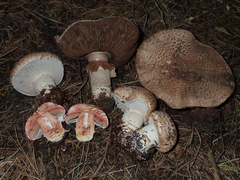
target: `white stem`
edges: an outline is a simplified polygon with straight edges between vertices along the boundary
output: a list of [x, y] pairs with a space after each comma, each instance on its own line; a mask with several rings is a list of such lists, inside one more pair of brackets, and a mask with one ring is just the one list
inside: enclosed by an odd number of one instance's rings
[[101, 93], [106, 93], [106, 96], [110, 96], [111, 92], [111, 86], [110, 75], [110, 71], [108, 69], [104, 69], [100, 66], [96, 72], [89, 72], [91, 88], [92, 88], [92, 92], [94, 99], [97, 99]]
[[144, 121], [144, 116], [141, 111], [132, 110], [128, 109], [130, 110], [126, 110], [123, 115], [122, 120], [123, 121], [122, 126], [123, 132], [126, 132], [127, 134], [132, 132], [139, 128], [143, 125]]
[[88, 121], [89, 115], [89, 113], [87, 112], [84, 113], [83, 125], [86, 127], [90, 126], [89, 125]]
[[[159, 144], [159, 137], [157, 128], [154, 123], [155, 122], [152, 122], [147, 125], [137, 130], [136, 133], [138, 133], [144, 137], [145, 137], [144, 139], [140, 139], [140, 141], [144, 144], [146, 149], [150, 149], [152, 147], [157, 147]], [[151, 119], [150, 117], [149, 121]]]
[[[110, 74], [110, 70], [104, 68], [100, 66], [97, 71], [93, 72], [89, 71], [90, 82], [92, 90], [93, 98], [96, 99], [98, 98], [101, 93], [106, 93], [106, 96], [111, 96], [111, 82], [110, 78], [111, 78]], [[88, 62], [97, 61], [104, 61], [108, 62], [109, 57], [109, 53], [107, 52], [94, 52], [87, 55]]]
[[[45, 74], [41, 76], [36, 79], [33, 83], [33, 84], [38, 92], [40, 92], [44, 89], [49, 90], [53, 87], [57, 86], [56, 85], [53, 79], [50, 75], [46, 74]], [[46, 94], [50, 92], [51, 91], [47, 91], [45, 92]]]

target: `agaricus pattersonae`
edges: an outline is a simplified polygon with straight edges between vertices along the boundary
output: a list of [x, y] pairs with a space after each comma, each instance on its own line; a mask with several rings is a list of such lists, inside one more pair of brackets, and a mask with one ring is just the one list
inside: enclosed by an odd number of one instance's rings
[[171, 29], [167, 30], [161, 30], [144, 41], [137, 50], [136, 59], [136, 64], [135, 62], [138, 77], [142, 85], [158, 97], [167, 103], [171, 108], [180, 109], [188, 107], [216, 107], [223, 103], [233, 92], [235, 88], [235, 84], [232, 72], [230, 68], [221, 55], [211, 47], [203, 44], [198, 41], [191, 32], [181, 29]]
[[114, 98], [117, 106], [123, 113], [120, 124], [113, 127], [112, 136], [113, 142], [114, 142], [127, 152], [135, 156], [140, 160], [145, 160], [151, 157], [157, 149], [161, 153], [167, 152], [172, 149], [175, 144], [177, 140], [177, 131], [174, 123], [170, 116], [164, 112], [156, 111], [157, 101], [153, 94], [147, 90], [141, 87], [133, 86], [122, 86], [115, 89], [113, 93]]
[[72, 123], [76, 123], [76, 129], [75, 127], [76, 135], [77, 139], [82, 142], [91, 141], [95, 132], [95, 125], [96, 125], [104, 129], [108, 127], [109, 122], [108, 121], [107, 115], [102, 110], [97, 107], [93, 105], [81, 104], [74, 104], [68, 111], [64, 118], [67, 124]]
[[155, 98], [154, 95], [147, 90], [141, 87], [133, 86], [123, 86], [116, 88], [113, 92], [113, 97], [115, 101], [118, 108], [123, 112], [123, 116], [121, 120], [122, 121], [121, 125], [120, 125], [122, 129], [122, 133], [126, 136], [134, 131], [143, 125], [144, 121], [148, 118], [152, 111], [155, 110], [157, 103]]
[[111, 96], [111, 82], [110, 77], [116, 77], [115, 68], [123, 65], [127, 63], [135, 53], [138, 44], [139, 32], [138, 28], [128, 19], [120, 17], [108, 17], [98, 20], [81, 20], [73, 23], [65, 30], [61, 36], [56, 36], [55, 39], [57, 46], [61, 49], [64, 54], [73, 59], [80, 60], [87, 60], [88, 62], [86, 69], [89, 75], [90, 82], [93, 99], [93, 103], [105, 111], [109, 111], [113, 109], [114, 101]]
[[12, 70], [10, 76], [10, 81], [14, 88], [21, 93], [28, 96], [35, 96], [40, 95], [41, 103], [49, 102], [53, 102], [57, 104], [62, 104], [63, 98], [63, 94], [60, 89], [56, 87], [62, 80], [64, 75], [64, 68], [62, 62], [59, 57], [51, 53], [45, 52], [35, 52], [37, 53], [32, 53], [25, 56], [18, 61]]
[[25, 127], [25, 132], [27, 136], [30, 140], [35, 140], [39, 139], [44, 135], [48, 140], [52, 142], [56, 142], [60, 141], [63, 137], [65, 131], [62, 125], [63, 119], [65, 113], [65, 109], [61, 106], [53, 103], [51, 102], [47, 102], [38, 107], [37, 111], [30, 116], [27, 121]]
[[162, 111], [153, 111], [150, 115], [148, 119], [144, 122], [144, 126], [136, 130], [133, 134], [130, 139], [131, 141], [130, 151], [136, 155], [139, 160], [145, 160], [152, 156], [155, 151], [156, 150], [160, 152], [161, 153], [165, 153], [171, 150], [174, 146], [176, 144], [178, 135], [177, 134], [177, 130], [175, 125], [173, 121], [170, 116], [166, 113]]

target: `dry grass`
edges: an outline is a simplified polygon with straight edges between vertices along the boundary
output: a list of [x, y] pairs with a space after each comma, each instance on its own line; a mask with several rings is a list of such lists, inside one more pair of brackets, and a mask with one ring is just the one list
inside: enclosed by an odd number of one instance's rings
[[[233, 96], [223, 105], [219, 109], [222, 114], [223, 129], [212, 131], [204, 127], [208, 125], [195, 120], [192, 124], [187, 121], [187, 113], [177, 115], [171, 114], [178, 127], [179, 133], [179, 141], [174, 150], [166, 154], [156, 154], [150, 160], [141, 162], [137, 161], [123, 152], [110, 142], [111, 125], [107, 130], [98, 129], [92, 141], [85, 143], [76, 142], [74, 131], [70, 131], [68, 137], [64, 143], [52, 144], [43, 139], [31, 143], [24, 134], [24, 127], [26, 119], [34, 112], [39, 105], [36, 97], [27, 97], [15, 91], [9, 82], [9, 74], [15, 63], [22, 57], [32, 52], [45, 51], [57, 54], [63, 61], [66, 69], [64, 80], [60, 86], [66, 95], [67, 99], [63, 105], [68, 109], [71, 105], [81, 102], [88, 103], [90, 96], [88, 79], [84, 68], [87, 63], [72, 60], [63, 55], [57, 47], [52, 38], [56, 35], [60, 35], [69, 24], [80, 19], [97, 19], [109, 16], [121, 16], [131, 19], [142, 31], [145, 38], [162, 29], [169, 28], [182, 28], [191, 31], [201, 42], [213, 46], [226, 60], [231, 67], [236, 78], [236, 82], [239, 86], [240, 72], [240, 28], [239, 24], [240, 18], [240, 1], [210, 0], [197, 1], [157, 0], [125, 0], [121, 1], [113, 0], [91, 0], [87, 1], [61, 0], [50, 1], [46, 0], [37, 1], [18, 0], [12, 1], [2, 0], [0, 4], [0, 79], [0, 179], [106, 179], [120, 179], [124, 180], [143, 179], [204, 179], [208, 180], [217, 179], [234, 180], [240, 176], [240, 137], [239, 133], [240, 127], [240, 94], [238, 86]], [[138, 85], [133, 59], [130, 63], [119, 69], [119, 77], [112, 80], [114, 88], [121, 84]], [[116, 109], [108, 114], [112, 125], [119, 119], [120, 112]], [[213, 122], [213, 126], [219, 125]], [[202, 126], [196, 126], [199, 122]]]

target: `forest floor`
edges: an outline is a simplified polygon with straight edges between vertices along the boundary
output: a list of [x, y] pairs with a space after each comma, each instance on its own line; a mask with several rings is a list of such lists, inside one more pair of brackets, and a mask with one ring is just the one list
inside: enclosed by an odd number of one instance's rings
[[[2, 0], [0, 4], [0, 119], [0, 180], [19, 179], [54, 179], [58, 180], [69, 179], [119, 179], [123, 180], [192, 179], [217, 180], [221, 179], [228, 180], [239, 179], [240, 173], [240, 85], [240, 1], [222, 0], [183, 1], [175, 0], [90, 0], [86, 1], [68, 0], [30, 0], [18, 0], [14, 1]], [[192, 32], [199, 41], [212, 47], [222, 55], [232, 70], [235, 78], [236, 89], [233, 95], [223, 104], [217, 108], [199, 108], [183, 110], [175, 110], [167, 107], [165, 103], [158, 99], [158, 109], [164, 109], [172, 118], [177, 126], [179, 135], [177, 144], [173, 150], [165, 154], [157, 153], [147, 161], [139, 161], [124, 152], [111, 141], [111, 132], [112, 124], [120, 120], [121, 111], [115, 109], [107, 114], [111, 125], [106, 129], [97, 128], [94, 138], [90, 141], [82, 143], [76, 140], [74, 129], [70, 131], [63, 145], [49, 142], [44, 138], [32, 142], [26, 137], [24, 127], [27, 119], [40, 105], [37, 97], [30, 97], [23, 95], [15, 90], [9, 81], [9, 77], [11, 70], [18, 61], [26, 55], [35, 52], [50, 52], [59, 56], [63, 62], [65, 70], [65, 77], [59, 86], [66, 96], [64, 107], [67, 109], [75, 103], [88, 103], [91, 97], [90, 86], [85, 68], [87, 62], [70, 59], [61, 52], [54, 41], [54, 36], [59, 35], [73, 22], [86, 19], [93, 20], [109, 16], [118, 16], [127, 18], [137, 25], [144, 35], [143, 40], [163, 29], [181, 28]], [[111, 80], [114, 88], [123, 85], [130, 85], [141, 86], [137, 78], [133, 57], [131, 61], [117, 70], [118, 77]]]

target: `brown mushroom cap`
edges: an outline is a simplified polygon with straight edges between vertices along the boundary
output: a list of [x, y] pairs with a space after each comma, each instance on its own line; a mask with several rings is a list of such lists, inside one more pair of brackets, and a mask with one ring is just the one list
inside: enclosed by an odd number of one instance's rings
[[158, 131], [159, 140], [158, 151], [163, 153], [167, 152], [172, 149], [175, 144], [176, 144], [177, 138], [177, 132], [176, 127], [173, 121], [170, 116], [166, 113], [162, 111], [155, 111], [151, 113], [150, 118], [152, 118]]
[[221, 55], [212, 48], [197, 41], [193, 34], [188, 31], [180, 29], [173, 29], [171, 30], [163, 30], [153, 35], [142, 43], [138, 50], [136, 57], [136, 68], [139, 79], [142, 85], [168, 104], [170, 107], [178, 109], [189, 107], [215, 107], [221, 104], [233, 93], [235, 86], [234, 79], [230, 68]]
[[108, 17], [98, 20], [81, 20], [74, 23], [69, 26], [64, 32], [61, 36], [56, 36], [55, 39], [58, 46], [64, 54], [73, 59], [81, 59], [86, 55], [92, 52], [102, 51], [106, 51], [110, 53], [110, 58], [109, 63], [110, 63], [118, 67], [128, 62], [135, 52], [136, 51], [137, 43], [139, 36], [139, 31], [137, 27], [129, 20], [124, 18], [118, 17]]

